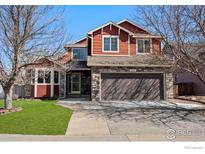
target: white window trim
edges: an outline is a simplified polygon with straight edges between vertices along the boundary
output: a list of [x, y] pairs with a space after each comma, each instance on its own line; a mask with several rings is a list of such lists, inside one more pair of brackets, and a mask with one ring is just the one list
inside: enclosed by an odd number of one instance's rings
[[[36, 70], [35, 69], [31, 69], [31, 75], [30, 73], [31, 81], [31, 85], [35, 85], [36, 77]], [[33, 79], [32, 74], [32, 70], [34, 73], [34, 82], [32, 82]]]
[[[136, 39], [136, 54], [152, 54], [152, 39], [140, 39]], [[138, 40], [142, 40], [143, 42], [143, 44], [145, 40], [149, 40], [150, 42], [150, 52], [149, 53], [145, 52], [141, 53], [138, 52]], [[144, 46], [143, 51], [145, 47], [146, 46]]]
[[[71, 59], [74, 61], [87, 61], [88, 51], [86, 47], [86, 51], [86, 59], [73, 59], [73, 49], [75, 48], [70, 49], [72, 50], [71, 55]], [[81, 48], [79, 47], [74, 47], [77, 48]], [[81, 47], [84, 48], [85, 48], [85, 47]]]
[[[119, 53], [119, 35], [102, 35], [102, 52], [105, 53]], [[113, 50], [107, 51], [105, 51], [104, 48], [104, 38], [108, 38], [107, 37], [113, 38], [117, 38], [117, 51], [111, 51]], [[111, 47], [111, 40], [110, 42], [110, 49]]]

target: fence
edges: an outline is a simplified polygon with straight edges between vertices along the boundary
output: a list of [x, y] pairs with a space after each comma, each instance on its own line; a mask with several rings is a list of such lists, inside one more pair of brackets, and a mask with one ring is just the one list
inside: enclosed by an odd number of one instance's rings
[[[25, 85], [14, 85], [13, 92], [13, 97], [14, 99], [19, 98], [24, 98], [25, 96]], [[0, 99], [4, 98], [4, 93], [1, 85], [0, 87]]]

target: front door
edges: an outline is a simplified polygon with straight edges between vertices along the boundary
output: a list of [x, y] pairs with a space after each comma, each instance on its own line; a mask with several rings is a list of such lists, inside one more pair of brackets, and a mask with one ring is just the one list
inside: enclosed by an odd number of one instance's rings
[[81, 74], [79, 73], [72, 73], [71, 76], [71, 93], [75, 93], [80, 94], [81, 88], [80, 89], [81, 85]]

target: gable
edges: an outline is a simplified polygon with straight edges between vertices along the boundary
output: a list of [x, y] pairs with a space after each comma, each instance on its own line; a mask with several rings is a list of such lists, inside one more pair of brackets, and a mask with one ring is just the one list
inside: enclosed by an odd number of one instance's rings
[[[119, 32], [118, 27], [117, 27], [113, 25], [112, 26], [111, 25], [108, 25], [102, 28], [102, 33], [103, 35], [118, 35]], [[110, 26], [111, 26], [111, 27]]]
[[133, 23], [132, 23], [129, 21], [125, 20], [120, 22], [117, 24], [124, 28], [136, 34], [151, 34], [149, 32], [142, 28]]
[[121, 30], [127, 33], [132, 36], [133, 34], [134, 36], [134, 33], [123, 27], [122, 27], [119, 25], [112, 22], [109, 22], [99, 27], [88, 32], [88, 34], [92, 34], [96, 32], [97, 31], [101, 30], [105, 28], [105, 29], [109, 28], [110, 30], [114, 28], [111, 27], [116, 27], [118, 29], [118, 33], [120, 29]]

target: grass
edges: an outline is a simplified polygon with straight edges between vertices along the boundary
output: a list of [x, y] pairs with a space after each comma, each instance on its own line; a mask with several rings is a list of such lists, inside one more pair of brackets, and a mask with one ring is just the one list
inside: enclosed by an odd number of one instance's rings
[[[63, 107], [58, 105], [56, 105], [56, 101], [46, 100], [39, 101], [33, 100], [20, 100], [18, 101], [13, 101], [13, 105], [15, 106], [19, 106], [23, 108], [23, 110], [19, 112], [11, 113], [4, 115], [0, 116], [0, 134], [21, 134], [40, 135], [63, 135], [65, 134], [67, 129], [68, 123], [72, 114], [72, 110]], [[4, 101], [0, 100], [0, 108], [3, 107], [3, 102]]]

